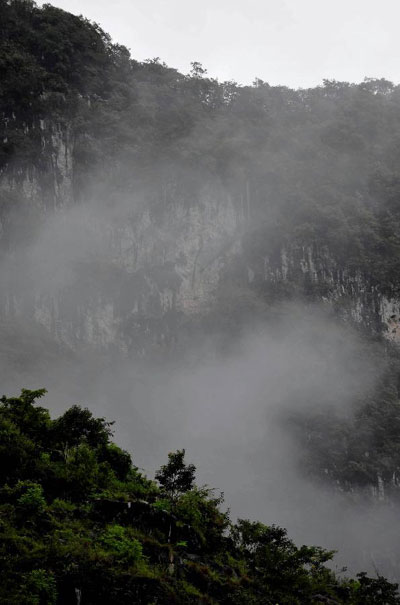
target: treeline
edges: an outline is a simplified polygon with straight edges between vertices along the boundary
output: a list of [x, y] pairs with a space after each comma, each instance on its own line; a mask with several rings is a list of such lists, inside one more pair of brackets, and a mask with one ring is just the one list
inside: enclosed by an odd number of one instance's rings
[[[40, 120], [55, 125], [73, 141], [73, 176], [77, 200], [94, 190], [109, 199], [141, 190], [155, 215], [179, 199], [189, 206], [197, 203], [201, 187], [217, 183], [231, 193], [246, 223], [244, 246], [246, 258], [255, 265], [258, 258], [278, 253], [285, 244], [326, 246], [345, 269], [366, 274], [382, 291], [398, 292], [400, 234], [400, 179], [399, 164], [400, 88], [383, 79], [367, 79], [359, 85], [326, 80], [320, 87], [297, 91], [255, 80], [253, 87], [211, 79], [196, 61], [190, 74], [184, 75], [155, 58], [142, 63], [133, 60], [126, 48], [114, 43], [97, 25], [46, 4], [41, 9], [29, 0], [0, 0], [0, 170], [12, 166], [16, 178], [27, 170], [41, 176], [44, 199], [54, 166], [49, 162], [53, 141], [40, 128]], [[1, 215], [11, 211], [12, 204], [3, 191]]]
[[318, 547], [296, 546], [281, 528], [244, 520], [233, 523], [221, 508], [222, 498], [207, 487], [198, 487], [195, 482], [195, 466], [186, 463], [184, 450], [168, 454], [168, 461], [156, 474], [156, 481], [147, 479], [132, 463], [130, 455], [111, 441], [111, 423], [102, 418], [94, 418], [89, 410], [74, 405], [57, 419], [51, 419], [48, 411], [35, 402], [46, 392], [22, 390], [20, 397], [2, 397], [0, 405], [0, 602], [9, 605], [98, 605], [142, 603], [213, 603], [240, 604], [245, 603], [303, 605], [314, 603], [374, 605], [400, 603], [397, 587], [380, 576], [374, 579], [361, 572], [356, 579], [340, 579], [325, 565], [334, 554]]

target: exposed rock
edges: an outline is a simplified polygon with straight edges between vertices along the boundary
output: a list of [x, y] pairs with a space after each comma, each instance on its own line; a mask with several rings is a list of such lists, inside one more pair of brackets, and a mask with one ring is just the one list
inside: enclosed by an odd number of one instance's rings
[[[282, 247], [279, 253], [249, 259], [242, 245], [242, 235], [253, 227], [241, 200], [235, 201], [222, 185], [214, 182], [202, 185], [195, 203], [188, 204], [180, 195], [172, 199], [162, 198], [154, 205], [127, 200], [121, 212], [118, 208], [105, 217], [96, 215], [96, 205], [90, 206], [90, 211], [82, 214], [83, 236], [100, 241], [102, 270], [95, 269], [96, 253], [72, 259], [74, 278], [64, 287], [61, 278], [52, 279], [62, 283], [45, 289], [41, 280], [34, 280], [28, 298], [24, 289], [16, 288], [12, 277], [2, 291], [0, 311], [3, 318], [20, 316], [25, 312], [44, 327], [58, 340], [73, 348], [89, 346], [101, 349], [115, 347], [122, 351], [134, 350], [144, 354], [149, 346], [169, 346], [179, 317], [193, 317], [206, 314], [216, 303], [220, 290], [237, 277], [250, 291], [262, 283], [271, 288], [284, 284], [299, 296], [333, 305], [340, 317], [383, 335], [392, 342], [400, 342], [400, 301], [381, 292], [379, 286], [359, 271], [342, 267], [326, 247], [314, 245], [302, 246], [294, 244]], [[0, 188], [4, 191], [13, 192], [44, 217], [55, 211], [62, 215], [83, 202], [74, 198], [74, 147], [72, 126], [41, 119], [30, 128], [40, 132], [42, 155], [40, 161], [23, 165], [10, 165], [0, 176]], [[15, 264], [8, 273], [19, 273]], [[86, 264], [86, 271], [76, 266]]]

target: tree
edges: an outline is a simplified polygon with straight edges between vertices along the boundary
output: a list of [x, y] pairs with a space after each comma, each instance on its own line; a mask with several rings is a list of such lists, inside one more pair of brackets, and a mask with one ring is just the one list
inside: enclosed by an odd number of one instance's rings
[[91, 412], [87, 409], [82, 408], [75, 404], [53, 423], [53, 431], [54, 439], [64, 444], [67, 449], [78, 445], [84, 442], [88, 443], [92, 447], [106, 446], [112, 433], [111, 428], [114, 422], [108, 422], [103, 418], [94, 418]]
[[398, 605], [400, 602], [398, 591], [398, 584], [389, 582], [383, 577], [379, 575], [375, 578], [368, 577], [365, 572], [357, 573], [358, 582], [354, 582], [355, 592], [355, 596], [354, 601], [355, 605], [374, 605], [378, 604], [387, 605]]
[[207, 74], [207, 69], [204, 68], [200, 62], [194, 61], [196, 62], [191, 62], [190, 64], [192, 68], [190, 72], [190, 76], [193, 78], [201, 78]]
[[155, 477], [160, 484], [162, 489], [171, 501], [175, 504], [181, 495], [193, 489], [195, 477], [196, 467], [192, 464], [187, 465], [184, 460], [185, 454], [185, 448], [168, 454], [168, 464], [163, 466], [156, 472]]

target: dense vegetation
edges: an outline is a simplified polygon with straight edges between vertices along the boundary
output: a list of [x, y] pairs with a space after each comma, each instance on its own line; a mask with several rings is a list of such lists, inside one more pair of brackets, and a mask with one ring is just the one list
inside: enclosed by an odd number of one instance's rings
[[[74, 186], [77, 200], [95, 186], [107, 198], [143, 189], [156, 214], [178, 199], [195, 205], [201, 186], [219, 183], [231, 194], [247, 223], [244, 244], [247, 259], [257, 266], [268, 255], [278, 254], [282, 246], [311, 245], [318, 251], [328, 248], [343, 269], [362, 273], [383, 291], [397, 292], [399, 265], [399, 203], [400, 187], [399, 162], [400, 88], [385, 80], [367, 79], [359, 85], [327, 80], [317, 88], [295, 91], [285, 87], [273, 87], [258, 79], [251, 87], [207, 78], [205, 71], [197, 62], [187, 76], [153, 58], [142, 64], [131, 58], [127, 49], [113, 43], [98, 26], [49, 5], [39, 8], [29, 0], [0, 0], [0, 169], [13, 168], [15, 180], [32, 170], [42, 178], [42, 198], [51, 204], [52, 184], [50, 153], [53, 143], [49, 132], [41, 132], [40, 119], [58, 128], [65, 138], [67, 131], [73, 140]], [[4, 194], [0, 202], [2, 216], [8, 215], [12, 201]], [[263, 289], [258, 273], [253, 287]]]
[[222, 498], [214, 495], [213, 490], [195, 485], [195, 467], [185, 462], [183, 450], [168, 454], [168, 462], [156, 474], [157, 483], [144, 477], [132, 463], [130, 455], [111, 441], [111, 423], [102, 418], [94, 418], [88, 410], [75, 405], [54, 421], [46, 410], [35, 402], [46, 392], [22, 390], [20, 397], [2, 397], [0, 405], [0, 602], [5, 605], [108, 604], [236, 603], [304, 605], [314, 603], [371, 605], [400, 603], [397, 587], [379, 576], [375, 579], [360, 573], [356, 580], [339, 579], [325, 566], [334, 554], [317, 547], [296, 547], [281, 528], [244, 520], [232, 524], [227, 513], [221, 510]]
[[[364, 500], [377, 497], [379, 487], [381, 498], [399, 504], [400, 494], [400, 404], [398, 388], [399, 363], [395, 353], [383, 376], [374, 389], [367, 395], [354, 402], [352, 408], [344, 415], [333, 408], [321, 410], [315, 409], [311, 414], [306, 408], [293, 411], [285, 418], [301, 446], [304, 456], [299, 465], [316, 479], [335, 485], [342, 491], [357, 497], [361, 494]], [[376, 350], [376, 364], [380, 363], [377, 356], [381, 350]], [[372, 343], [367, 343], [369, 347], [373, 348]]]

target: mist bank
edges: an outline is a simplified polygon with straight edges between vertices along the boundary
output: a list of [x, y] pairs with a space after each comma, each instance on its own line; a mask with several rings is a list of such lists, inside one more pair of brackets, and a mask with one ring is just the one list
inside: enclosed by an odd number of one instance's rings
[[[352, 574], [362, 569], [397, 578], [398, 542], [394, 531], [397, 491], [384, 493], [384, 477], [371, 466], [367, 480], [347, 482], [346, 468], [339, 468], [332, 451], [348, 455], [350, 465], [360, 461], [353, 450], [356, 443], [362, 448], [361, 463], [369, 449], [372, 466], [378, 456], [374, 451], [376, 435], [370, 434], [366, 440], [353, 424], [366, 402], [380, 396], [381, 380], [386, 380], [387, 367], [380, 344], [367, 346], [358, 333], [346, 327], [327, 309], [297, 305], [276, 308], [269, 319], [260, 319], [251, 328], [246, 321], [237, 333], [203, 334], [176, 355], [147, 357], [143, 359], [95, 355], [88, 352], [66, 356], [54, 351], [50, 358], [31, 355], [23, 360], [24, 376], [32, 387], [47, 384], [53, 412], [61, 412], [74, 402], [87, 406], [98, 415], [116, 420], [115, 435], [118, 442], [131, 453], [136, 464], [151, 476], [164, 460], [166, 452], [185, 447], [189, 460], [196, 461], [199, 482], [223, 491], [233, 517], [246, 517], [286, 527], [296, 543], [314, 544], [339, 550], [334, 565], [348, 567]], [[14, 392], [22, 373], [14, 368], [14, 377], [2, 358], [2, 385], [7, 385], [7, 392]], [[334, 425], [340, 428], [336, 436], [328, 432]], [[347, 441], [346, 427], [354, 437]], [[313, 426], [314, 418], [320, 419], [319, 425]]]
[[[68, 346], [116, 346], [146, 351], [164, 339], [171, 343], [181, 314], [204, 313], [217, 300], [221, 316], [237, 307], [297, 297], [329, 301], [341, 316], [396, 341], [400, 313], [398, 301], [398, 158], [399, 87], [383, 79], [368, 79], [358, 84], [326, 80], [318, 87], [296, 91], [257, 80], [252, 87], [211, 79], [196, 61], [190, 74], [182, 74], [158, 60], [137, 63], [125, 48], [113, 42], [98, 26], [49, 5], [39, 9], [32, 3], [2, 3], [4, 76], [1, 100], [0, 211], [1, 250], [9, 257], [1, 283], [0, 314], [9, 318], [30, 314]], [[18, 60], [23, 67], [24, 82], [15, 77]]]

